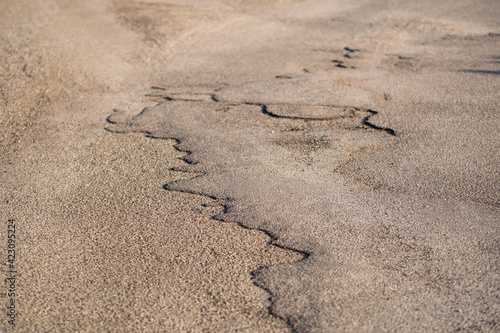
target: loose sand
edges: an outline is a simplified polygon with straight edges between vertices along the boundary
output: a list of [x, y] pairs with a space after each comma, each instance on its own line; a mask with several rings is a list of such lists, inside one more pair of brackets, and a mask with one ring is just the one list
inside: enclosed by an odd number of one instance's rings
[[[497, 331], [500, 312], [498, 181], [499, 6], [495, 1], [297, 1], [40, 1], [9, 1], [0, 4], [1, 28], [1, 194], [2, 244], [7, 244], [7, 220], [14, 219], [16, 226], [16, 330], [20, 331], [315, 331]], [[13, 330], [5, 315], [0, 324], [2, 331]]]

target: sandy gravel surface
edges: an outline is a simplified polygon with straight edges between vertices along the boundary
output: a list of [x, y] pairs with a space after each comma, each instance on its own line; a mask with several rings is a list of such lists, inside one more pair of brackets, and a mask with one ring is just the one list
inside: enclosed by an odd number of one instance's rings
[[[1, 330], [36, 331], [327, 332], [498, 331], [500, 315], [498, 177], [499, 6], [496, 1], [291, 1], [174, 1], [8, 1], [0, 3], [1, 23], [0, 75], [1, 181], [0, 203], [2, 255], [7, 258], [8, 219], [13, 219], [16, 227], [16, 326], [9, 325], [7, 315], [0, 322]], [[1, 271], [10, 278], [8, 261]], [[2, 294], [5, 305], [13, 298]]]

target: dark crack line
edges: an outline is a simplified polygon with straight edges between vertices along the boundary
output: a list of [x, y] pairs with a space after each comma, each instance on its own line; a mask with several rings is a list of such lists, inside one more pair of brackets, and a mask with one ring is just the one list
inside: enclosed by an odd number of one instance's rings
[[371, 110], [369, 109], [365, 111], [370, 113], [370, 114], [362, 119], [361, 123], [366, 126], [370, 128], [375, 129], [380, 131], [384, 131], [393, 136], [397, 136], [396, 132], [392, 129], [391, 128], [381, 127], [369, 122], [369, 119], [373, 116], [379, 113], [378, 112], [373, 110]]
[[[257, 276], [262, 268], [260, 268], [250, 272], [252, 279], [254, 285], [268, 293], [270, 295], [271, 295], [268, 299], [268, 303], [269, 301], [270, 305], [267, 309], [268, 310], [268, 314], [278, 318], [284, 321], [286, 325], [287, 325], [291, 328], [291, 332], [294, 333], [298, 333], [299, 331], [294, 327], [295, 325], [293, 324], [290, 316], [285, 317], [277, 314], [272, 309], [276, 307], [276, 303], [273, 299], [273, 294], [270, 289], [256, 282], [255, 280]], [[304, 260], [305, 258], [302, 259], [302, 260], [298, 260], [300, 261]]]
[[[210, 97], [213, 102], [222, 104], [226, 106], [231, 106], [252, 105], [261, 107], [261, 112], [266, 115], [275, 118], [290, 119], [308, 121], [328, 121], [350, 117], [350, 115], [341, 116], [324, 118], [309, 118], [294, 116], [288, 116], [276, 115], [269, 111], [266, 104], [260, 103], [253, 103], [249, 102], [234, 104], [221, 102], [216, 96], [216, 94], [205, 94], [210, 96]], [[345, 106], [345, 108], [351, 108], [357, 111], [365, 111], [371, 114], [361, 119], [361, 124], [365, 126], [379, 131], [383, 131], [392, 136], [397, 136], [396, 132], [391, 128], [383, 127], [373, 124], [368, 120], [379, 112], [369, 109], [361, 109], [353, 107]], [[169, 96], [163, 96], [163, 99], [170, 101], [197, 102], [202, 102], [204, 101], [176, 98]], [[346, 50], [352, 53], [361, 51], [358, 49], [353, 49], [346, 47]], [[332, 60], [340, 67], [345, 67], [342, 61]], [[308, 105], [311, 106], [338, 107], [340, 106], [326, 105]], [[159, 87], [152, 87], [155, 89], [164, 89]], [[292, 105], [294, 104], [283, 104], [277, 105]]]
[[[267, 109], [267, 105], [259, 104], [252, 104], [248, 103], [246, 104], [254, 105], [262, 107], [261, 112], [267, 116], [274, 118], [302, 120], [305, 121], [327, 121], [341, 119], [348, 118], [352, 117], [352, 114], [343, 115], [334, 117], [316, 118], [310, 118], [295, 116], [282, 116], [271, 112]], [[332, 108], [340, 106], [328, 105], [304, 105], [307, 106], [320, 106]], [[356, 111], [363, 111], [363, 110], [349, 106], [343, 107], [342, 106], [339, 108], [348, 108], [353, 109]], [[271, 104], [274, 105], [296, 105], [294, 104]]]
[[[350, 117], [351, 115], [323, 118], [308, 118], [304, 117], [294, 116], [277, 115], [269, 111], [266, 104], [249, 102], [233, 104], [221, 102], [216, 98], [215, 94], [211, 94], [210, 96], [213, 102], [222, 104], [226, 106], [226, 107], [231, 106], [252, 105], [261, 107], [261, 112], [266, 115], [273, 118], [292, 119], [296, 120], [309, 121], [329, 121], [338, 119], [342, 119]], [[369, 109], [362, 109], [348, 106], [344, 106], [344, 108], [351, 108], [357, 111], [364, 111], [371, 114], [367, 116], [361, 120], [361, 124], [365, 126], [379, 131], [383, 131], [387, 133], [392, 136], [398, 136], [396, 132], [392, 129], [387, 127], [382, 127], [374, 124], [369, 121], [371, 117], [379, 113], [379, 112]], [[192, 100], [186, 99], [176, 99], [168, 96], [163, 98], [168, 101], [176, 101], [191, 102], [198, 103], [203, 101]], [[307, 105], [310, 106], [339, 107], [342, 106], [326, 105]], [[275, 105], [295, 105], [293, 104], [272, 104]]]
[[[351, 117], [351, 115], [339, 116], [334, 117], [316, 118], [310, 118], [295, 116], [277, 115], [269, 111], [266, 104], [258, 103], [247, 102], [234, 104], [221, 102], [216, 97], [214, 93], [211, 96], [212, 101], [218, 103], [225, 105], [226, 107], [231, 106], [251, 105], [256, 106], [260, 106], [262, 113], [270, 117], [275, 118], [299, 120], [308, 121], [329, 121], [338, 119], [342, 119], [346, 118]], [[351, 108], [357, 111], [364, 111], [371, 114], [365, 117], [361, 121], [362, 125], [376, 130], [383, 131], [393, 136], [397, 136], [396, 132], [393, 129], [384, 127], [378, 126], [368, 121], [370, 118], [379, 112], [369, 109], [362, 109], [354, 107], [346, 106], [343, 108]], [[178, 101], [199, 103], [204, 101], [191, 100], [187, 99], [176, 99], [168, 96], [163, 98], [168, 101]], [[326, 105], [307, 105], [310, 106], [336, 107], [340, 107], [342, 106]], [[293, 104], [272, 104], [275, 105], [295, 105]]]

